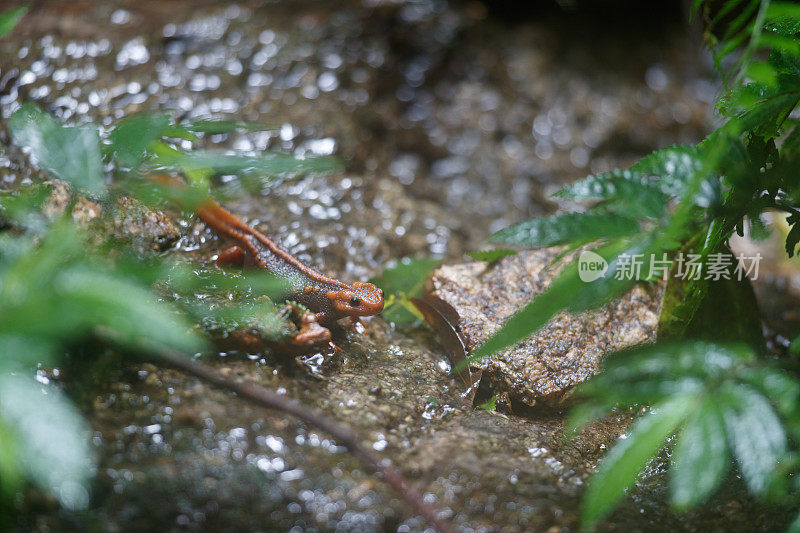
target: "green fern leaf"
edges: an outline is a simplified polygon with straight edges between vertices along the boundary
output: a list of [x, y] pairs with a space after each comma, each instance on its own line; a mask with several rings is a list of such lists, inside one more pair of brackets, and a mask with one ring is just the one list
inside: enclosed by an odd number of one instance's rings
[[466, 254], [474, 259], [492, 264], [505, 257], [517, 254], [516, 250], [506, 249], [492, 249], [488, 250], [469, 252]]
[[615, 506], [651, 459], [664, 445], [666, 439], [681, 423], [692, 410], [696, 402], [692, 396], [683, 396], [654, 407], [651, 412], [638, 420], [627, 438], [619, 440], [602, 462], [597, 472], [591, 480], [584, 497], [582, 516], [584, 525], [591, 528]]
[[501, 230], [490, 237], [491, 242], [523, 246], [532, 248], [545, 247], [580, 241], [591, 241], [601, 238], [610, 238], [634, 234], [638, 232], [640, 228], [635, 219], [612, 213], [604, 213], [589, 212], [585, 213], [571, 213], [540, 218], [526, 221]]

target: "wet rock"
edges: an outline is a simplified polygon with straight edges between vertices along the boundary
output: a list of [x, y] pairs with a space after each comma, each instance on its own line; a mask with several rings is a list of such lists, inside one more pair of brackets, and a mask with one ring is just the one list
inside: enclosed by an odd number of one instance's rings
[[106, 224], [106, 231], [113, 236], [128, 241], [136, 252], [142, 254], [163, 251], [171, 247], [180, 237], [181, 233], [164, 213], [151, 209], [139, 202], [129, 197], [120, 197], [115, 203], [113, 212]]
[[133, 248], [136, 253], [143, 254], [164, 251], [170, 247], [180, 238], [181, 234], [169, 217], [160, 211], [153, 210], [133, 198], [123, 197], [116, 199], [108, 217], [102, 217], [104, 206], [82, 195], [74, 195], [69, 184], [61, 180], [51, 180], [44, 183], [52, 190], [43, 205], [43, 211], [48, 218], [55, 219], [71, 208], [71, 217], [79, 225], [85, 229], [93, 227], [100, 230], [98, 239], [110, 238], [122, 241]]
[[[59, 180], [51, 180], [44, 183], [51, 190], [50, 194], [46, 199], [42, 207], [43, 212], [49, 219], [54, 219], [64, 214], [70, 206], [73, 201], [73, 196], [70, 185], [66, 182]], [[98, 204], [84, 197], [76, 197], [72, 206], [71, 216], [74, 222], [86, 229], [92, 221], [98, 218], [102, 210]]]
[[[598, 372], [604, 355], [634, 345], [654, 340], [663, 286], [638, 284], [628, 293], [599, 309], [574, 315], [563, 313], [556, 315], [541, 331], [477, 364], [483, 371], [482, 379], [501, 399], [507, 396], [512, 403], [520, 402], [529, 406], [542, 402], [555, 406], [566, 399], [571, 388]], [[433, 292], [454, 307], [460, 318], [460, 326], [469, 350], [481, 344], [500, 328], [504, 321], [547, 288], [566, 261], [550, 267], [560, 250], [555, 248], [525, 252], [504, 258], [490, 267], [485, 261], [443, 266], [434, 272], [432, 279]]]

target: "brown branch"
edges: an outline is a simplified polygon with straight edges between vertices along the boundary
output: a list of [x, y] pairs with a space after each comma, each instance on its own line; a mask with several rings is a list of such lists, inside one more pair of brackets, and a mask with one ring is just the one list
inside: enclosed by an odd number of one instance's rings
[[292, 399], [268, 390], [251, 382], [234, 382], [223, 377], [210, 366], [175, 353], [161, 352], [157, 357], [159, 361], [210, 383], [222, 389], [228, 390], [259, 405], [287, 413], [333, 436], [335, 440], [349, 449], [351, 453], [360, 458], [378, 472], [389, 485], [401, 495], [408, 505], [435, 527], [439, 533], [449, 533], [453, 531], [449, 523], [437, 517], [435, 509], [424, 502], [419, 491], [408, 482], [388, 460], [381, 457], [370, 449], [362, 445], [354, 429], [317, 410], [307, 407]]

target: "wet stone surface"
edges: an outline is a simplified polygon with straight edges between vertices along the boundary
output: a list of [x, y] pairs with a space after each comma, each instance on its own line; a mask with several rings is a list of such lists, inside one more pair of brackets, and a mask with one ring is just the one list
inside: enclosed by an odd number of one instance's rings
[[[249, 151], [274, 150], [299, 154], [338, 155], [347, 170], [327, 176], [311, 175], [273, 187], [263, 184], [225, 205], [315, 267], [351, 282], [374, 274], [392, 257], [439, 255], [456, 262], [494, 230], [524, 218], [553, 211], [558, 206], [546, 199], [555, 188], [588, 172], [622, 166], [658, 147], [702, 138], [714, 90], [683, 27], [656, 19], [653, 27], [623, 24], [624, 28], [550, 10], [510, 22], [496, 17], [481, 3], [411, 2], [239, 2], [130, 0], [58, 2], [37, 2], [14, 40], [0, 41], [0, 117], [5, 120], [23, 101], [35, 101], [65, 121], [92, 120], [108, 128], [115, 119], [140, 111], [166, 111], [178, 118], [230, 118], [275, 123], [273, 131], [206, 137], [202, 145]], [[19, 531], [140, 530], [422, 531], [425, 527], [384, 484], [327, 437], [283, 415], [257, 408], [178, 372], [130, 362], [109, 368], [60, 373], [59, 380], [86, 412], [100, 465], [89, 512], [71, 513], [33, 491], [19, 502]], [[436, 338], [423, 327], [401, 332], [375, 317], [361, 336], [339, 335], [343, 357], [321, 380], [265, 354], [206, 354], [205, 359], [227, 377], [251, 380], [304, 402], [353, 425], [368, 445], [391, 459], [463, 531], [557, 531], [577, 528], [581, 490], [600, 456], [625, 430], [634, 413], [621, 413], [566, 441], [560, 414], [532, 412], [524, 418], [470, 409], [457, 382], [448, 376]], [[656, 461], [646, 479], [603, 528], [618, 530], [765, 529], [774, 515], [732, 489], [700, 511], [683, 517], [670, 513], [663, 496], [665, 461]], [[205, 261], [224, 244], [193, 218], [172, 218], [182, 237], [170, 253], [184, 260]], [[0, 188], [15, 188], [44, 178], [0, 127]], [[221, 177], [225, 187], [243, 187], [235, 177]]]
[[[111, 205], [103, 205], [88, 198], [80, 193], [75, 193], [70, 185], [62, 180], [56, 179], [45, 181], [43, 185], [48, 189], [48, 195], [42, 207], [43, 213], [53, 221], [64, 214], [71, 205], [72, 220], [85, 230], [94, 230], [91, 235], [99, 240], [112, 239], [119, 242], [120, 246], [126, 246], [141, 254], [165, 251], [173, 246], [181, 236], [180, 231], [168, 216], [161, 212], [147, 207], [140, 202], [130, 197], [120, 197]], [[110, 211], [106, 216], [101, 216], [104, 209]]]
[[[482, 371], [481, 382], [507, 404], [520, 402], [528, 406], [544, 403], [552, 407], [565, 400], [573, 386], [586, 380], [600, 370], [602, 359], [605, 354], [655, 340], [663, 285], [637, 285], [627, 294], [596, 310], [573, 315], [562, 313], [555, 317], [535, 335], [476, 364]], [[459, 316], [459, 325], [469, 350], [481, 344], [497, 331], [507, 319], [548, 288], [566, 262], [574, 260], [574, 254], [556, 262], [561, 249], [554, 248], [520, 253], [502, 259], [492, 265], [479, 261], [457, 265], [446, 265], [434, 271], [431, 282], [434, 294], [453, 306]]]

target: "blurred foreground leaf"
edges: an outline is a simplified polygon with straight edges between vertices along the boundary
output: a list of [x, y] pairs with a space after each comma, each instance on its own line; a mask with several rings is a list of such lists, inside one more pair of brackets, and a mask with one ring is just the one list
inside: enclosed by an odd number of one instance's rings
[[265, 131], [278, 129], [277, 126], [257, 122], [239, 121], [217, 120], [197, 120], [176, 125], [175, 127], [183, 129], [190, 132], [212, 134], [219, 134], [230, 133], [236, 131]]
[[10, 9], [0, 13], [0, 38], [1, 38], [9, 34], [15, 27], [28, 10], [28, 6], [18, 6], [20, 7]]
[[724, 429], [724, 422], [714, 399], [706, 399], [689, 418], [677, 444], [673, 456], [674, 467], [671, 472], [670, 486], [672, 503], [679, 509], [686, 509], [702, 501], [718, 487], [730, 467], [730, 457]]
[[785, 372], [765, 365], [756, 358], [752, 348], [742, 345], [724, 345], [696, 341], [642, 346], [607, 356], [604, 372], [578, 387], [576, 394], [583, 402], [571, 412], [572, 425], [581, 426], [618, 408], [653, 405], [653, 410], [639, 419], [630, 434], [614, 446], [591, 481], [584, 504], [584, 523], [591, 527], [611, 510], [633, 483], [647, 462], [661, 450], [672, 433], [679, 434], [670, 469], [670, 488], [672, 504], [679, 509], [686, 509], [711, 495], [731, 468], [730, 457], [735, 458], [743, 478], [753, 495], [766, 496], [780, 469], [789, 446], [784, 427], [797, 427], [797, 410], [800, 405], [800, 385]]
[[165, 134], [170, 122], [169, 116], [165, 114], [137, 114], [125, 118], [119, 121], [109, 135], [111, 143], [111, 149], [118, 161], [123, 165], [130, 168], [137, 168], [144, 158], [151, 143]]
[[0, 430], [0, 483], [7, 492], [17, 490], [22, 477], [27, 478], [51, 493], [68, 509], [83, 509], [89, 502], [87, 480], [94, 474], [88, 447], [88, 432], [83, 419], [59, 391], [51, 387], [44, 391], [42, 385], [33, 380], [32, 375], [38, 365], [58, 364], [69, 346], [94, 336], [113, 339], [127, 349], [142, 351], [168, 349], [194, 353], [206, 345], [174, 309], [158, 300], [147, 285], [132, 274], [136, 269], [120, 269], [93, 255], [82, 233], [69, 221], [61, 220], [38, 241], [24, 235], [0, 234], [0, 299], [3, 303], [0, 313]]
[[638, 475], [657, 452], [663, 447], [665, 439], [669, 436], [692, 408], [694, 403], [691, 397], [682, 396], [653, 408], [648, 415], [638, 420], [627, 437], [618, 442], [606, 456], [591, 481], [583, 500], [583, 519], [585, 524], [591, 527], [611, 510], [624, 495], [627, 489], [632, 486]]
[[29, 148], [38, 162], [43, 168], [56, 176], [90, 192], [97, 193], [104, 190], [102, 164], [98, 129], [95, 125], [63, 126], [33, 104], [24, 104], [8, 119], [8, 125], [12, 138], [17, 145]]
[[13, 457], [14, 465], [9, 471], [12, 475], [8, 479], [4, 468], [0, 481], [4, 485], [8, 482], [11, 486], [2, 488], [15, 491], [21, 478], [15, 477], [13, 473], [26, 474], [38, 485], [48, 491], [67, 509], [84, 509], [89, 503], [88, 481], [93, 475], [93, 460], [89, 447], [89, 430], [82, 417], [61, 392], [52, 387], [45, 387], [29, 377], [0, 374], [0, 429], [4, 433], [0, 440], [0, 466], [4, 465], [4, 458]]

